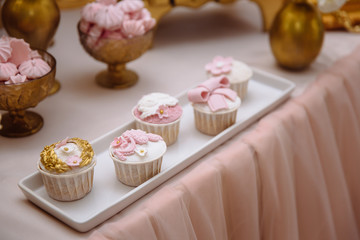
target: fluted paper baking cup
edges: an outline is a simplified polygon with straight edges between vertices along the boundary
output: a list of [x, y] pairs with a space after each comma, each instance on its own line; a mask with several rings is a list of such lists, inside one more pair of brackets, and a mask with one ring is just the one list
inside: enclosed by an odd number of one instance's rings
[[[134, 120], [135, 118], [136, 128], [140, 129], [146, 132], [156, 134], [161, 136], [165, 142], [167, 146], [169, 146], [176, 142], [176, 141], [178, 137], [180, 125], [180, 118], [175, 121], [171, 123], [163, 124], [158, 124], [148, 123], [139, 119], [133, 114]], [[133, 110], [132, 113], [134, 112]]]
[[44, 185], [47, 192], [50, 197], [56, 200], [63, 201], [72, 201], [80, 199], [84, 197], [92, 190], [93, 182], [94, 171], [94, 167], [96, 164], [95, 158], [90, 166], [83, 170], [72, 174], [54, 174], [44, 171], [40, 166], [40, 161], [38, 164], [38, 169], [41, 174]]
[[236, 83], [230, 83], [230, 88], [236, 92], [237, 92], [237, 94], [241, 100], [244, 100], [247, 94], [248, 88], [248, 84], [249, 80], [245, 81]]
[[198, 130], [203, 133], [209, 135], [213, 136], [216, 135], [235, 123], [236, 122], [237, 108], [234, 109], [234, 110], [223, 113], [208, 113], [200, 111], [195, 108], [194, 109], [194, 113], [195, 125]]
[[156, 159], [150, 161], [144, 162], [131, 162], [121, 161], [113, 157], [111, 153], [109, 154], [113, 160], [115, 169], [116, 176], [119, 181], [127, 185], [132, 186], [138, 186], [151, 178], [156, 175], [161, 171], [162, 160], [162, 156]]

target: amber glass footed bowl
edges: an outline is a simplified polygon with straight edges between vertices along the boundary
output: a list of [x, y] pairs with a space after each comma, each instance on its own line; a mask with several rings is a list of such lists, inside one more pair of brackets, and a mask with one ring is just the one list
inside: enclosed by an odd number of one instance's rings
[[30, 80], [23, 83], [9, 84], [0, 83], [0, 109], [9, 112], [2, 115], [1, 123], [2, 127], [0, 131], [0, 135], [7, 137], [24, 137], [38, 132], [43, 127], [43, 118], [38, 114], [34, 112], [25, 110], [26, 109], [37, 106], [38, 103], [48, 96], [50, 90], [54, 83], [56, 68], [56, 61], [54, 57], [45, 51], [38, 50], [39, 53], [51, 68], [50, 72], [43, 76], [36, 79]]
[[152, 29], [143, 35], [128, 39], [119, 39], [103, 38], [97, 41], [97, 38], [82, 32], [79, 27], [80, 23], [78, 25], [78, 31], [81, 43], [87, 53], [97, 60], [105, 63], [108, 65], [108, 69], [97, 74], [96, 81], [99, 85], [108, 88], [127, 88], [134, 85], [138, 81], [138, 77], [136, 73], [130, 70], [126, 69], [126, 63], [136, 59], [148, 50], [152, 44], [154, 33]]

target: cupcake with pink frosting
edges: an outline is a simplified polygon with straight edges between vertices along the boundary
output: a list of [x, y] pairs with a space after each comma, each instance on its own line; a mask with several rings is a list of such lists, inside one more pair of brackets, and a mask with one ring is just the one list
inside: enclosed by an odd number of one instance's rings
[[38, 78], [43, 76], [50, 72], [51, 68], [47, 62], [43, 60], [40, 54], [35, 50], [31, 49], [29, 44], [22, 39], [18, 39], [16, 38], [4, 36], [0, 38], [0, 84], [16, 84], [24, 82]]
[[215, 56], [213, 60], [205, 65], [205, 69], [208, 77], [226, 76], [230, 82], [230, 88], [236, 91], [241, 100], [244, 100], [247, 94], [248, 87], [248, 83], [251, 78], [253, 74], [252, 70], [249, 66], [242, 62], [235, 60], [231, 57]]
[[167, 94], [161, 93], [152, 93], [142, 97], [132, 111], [133, 116], [135, 120], [136, 127], [145, 131], [148, 132], [160, 135], [164, 140], [168, 146], [176, 142], [179, 132], [180, 124], [180, 120], [183, 112], [181, 107], [177, 99]]
[[236, 92], [229, 88], [230, 84], [229, 79], [225, 76], [221, 76], [215, 77], [209, 79], [188, 92], [188, 98], [192, 105], [194, 113], [195, 126], [199, 131], [208, 135], [216, 135], [232, 125], [236, 122], [237, 111], [241, 103], [241, 99], [238, 97]]
[[81, 12], [81, 19], [79, 23], [79, 30], [83, 33], [89, 36], [87, 40], [87, 46], [95, 48], [101, 46], [101, 39], [127, 39], [132, 38], [146, 34], [149, 31], [155, 26], [156, 22], [154, 18], [152, 18], [150, 12], [145, 8], [142, 0], [123, 0], [119, 2], [115, 0], [99, 0], [85, 5]]
[[143, 183], [159, 173], [161, 169], [162, 160], [167, 148], [166, 145], [161, 136], [140, 130], [131, 129], [126, 131], [118, 137], [117, 137], [110, 143], [109, 152], [110, 156], [113, 161], [116, 175], [119, 181], [130, 186], [137, 186]]

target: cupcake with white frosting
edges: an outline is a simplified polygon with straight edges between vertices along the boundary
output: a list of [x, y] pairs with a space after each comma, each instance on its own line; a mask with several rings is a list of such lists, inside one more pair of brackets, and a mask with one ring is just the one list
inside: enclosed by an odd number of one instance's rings
[[115, 138], [111, 143], [109, 149], [109, 154], [113, 161], [116, 175], [119, 181], [130, 186], [137, 186], [143, 183], [159, 173], [161, 170], [162, 160], [167, 148], [165, 143], [161, 136], [143, 131], [138, 129], [136, 130], [132, 129], [126, 131], [120, 136]]
[[247, 94], [248, 86], [249, 81], [253, 75], [253, 71], [249, 66], [242, 62], [235, 60], [231, 57], [215, 56], [211, 62], [205, 65], [205, 69], [208, 77], [225, 76], [229, 79], [230, 83], [230, 88], [236, 91], [241, 100], [244, 100]]
[[179, 132], [180, 125], [180, 121], [182, 114], [182, 108], [176, 98], [164, 93], [152, 93], [143, 96], [139, 101], [137, 105], [133, 108], [132, 113], [136, 123], [136, 127], [150, 133], [158, 134], [162, 137], [168, 146], [172, 144], [177, 140]]
[[195, 127], [201, 132], [208, 135], [216, 135], [235, 123], [238, 108], [240, 107], [241, 101], [236, 92], [229, 88], [230, 84], [228, 78], [224, 76], [211, 78], [201, 84], [188, 92], [188, 98], [192, 105], [194, 112]]
[[54, 199], [61, 201], [71, 201], [83, 198], [85, 196], [92, 190], [93, 183], [94, 167], [97, 164], [94, 156], [94, 151], [88, 141], [77, 138], [67, 138], [63, 140], [45, 147], [44, 148], [40, 155], [40, 160], [38, 163], [38, 169], [42, 177], [44, 185], [49, 196]]

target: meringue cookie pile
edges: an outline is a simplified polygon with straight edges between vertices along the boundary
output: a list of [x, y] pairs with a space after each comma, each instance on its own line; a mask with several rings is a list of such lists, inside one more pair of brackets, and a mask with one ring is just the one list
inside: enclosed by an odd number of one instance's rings
[[95, 46], [100, 39], [110, 38], [113, 39], [126, 39], [138, 36], [143, 35], [154, 27], [156, 23], [155, 19], [151, 17], [150, 12], [145, 8], [142, 0], [123, 0], [119, 2], [115, 0], [98, 0], [88, 4], [81, 10], [81, 18], [79, 27], [81, 32], [82, 32], [92, 37], [87, 42], [89, 46]]
[[21, 83], [30, 80], [38, 78], [48, 73], [51, 69], [49, 65], [42, 59], [39, 53], [35, 50], [31, 50], [30, 45], [22, 39], [14, 38], [4, 36], [0, 38], [0, 84], [8, 84]]

